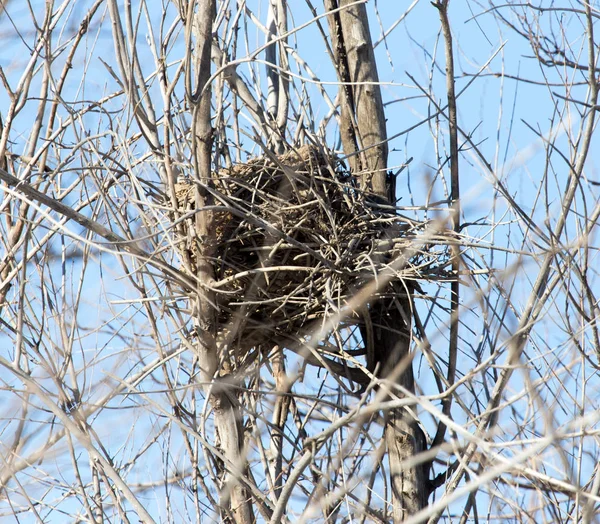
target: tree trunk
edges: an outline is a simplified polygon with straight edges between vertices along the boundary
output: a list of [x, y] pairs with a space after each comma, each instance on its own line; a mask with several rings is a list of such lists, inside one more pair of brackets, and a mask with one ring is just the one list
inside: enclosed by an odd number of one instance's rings
[[[427, 467], [423, 464], [407, 466], [407, 462], [414, 460], [426, 447], [426, 440], [414, 411], [405, 408], [391, 410], [386, 413], [385, 439], [388, 452], [390, 481], [392, 492], [392, 510], [394, 522], [403, 522], [408, 516], [416, 513], [426, 505], [428, 496], [427, 481]], [[405, 292], [399, 291], [396, 302], [377, 303], [373, 308], [375, 331], [375, 356], [380, 369], [380, 378], [388, 377], [404, 389], [412, 393], [416, 392], [410, 350], [410, 336], [411, 332], [410, 317], [410, 298], [405, 296]]]
[[[363, 3], [339, 10], [328, 18], [338, 75], [341, 84], [340, 89], [341, 123], [340, 128], [345, 155], [354, 155], [349, 158], [351, 170], [360, 177], [361, 188], [387, 200], [386, 172], [388, 149], [385, 117], [373, 47], [369, 30], [366, 7]], [[353, 0], [325, 0], [325, 6], [329, 11], [353, 3]]]
[[212, 263], [216, 242], [213, 214], [205, 209], [212, 204], [212, 195], [202, 187], [212, 183], [211, 155], [212, 151], [211, 102], [211, 87], [208, 82], [211, 72], [212, 25], [215, 15], [215, 0], [207, 0], [198, 4], [193, 27], [197, 52], [195, 68], [197, 78], [195, 91], [189, 94], [194, 117], [193, 132], [195, 139], [195, 177], [202, 185], [195, 185], [195, 209], [200, 211], [194, 216], [197, 240], [196, 251], [197, 298], [194, 310], [199, 364], [201, 368], [201, 377], [212, 406], [216, 431], [224, 459], [223, 476], [221, 480], [220, 509], [223, 520], [243, 524], [250, 524], [255, 521], [248, 491], [240, 481], [246, 468], [246, 460], [243, 454], [243, 428], [241, 412], [234, 389], [228, 379], [228, 369], [224, 366], [225, 359], [221, 358], [217, 334], [219, 328], [216, 307], [216, 297], [209, 287], [215, 281]]
[[[389, 186], [386, 169], [388, 150], [385, 118], [374, 52], [369, 30], [366, 7], [363, 3], [340, 10], [328, 17], [336, 66], [340, 83], [340, 129], [344, 150], [349, 159], [352, 171], [360, 177], [361, 188], [373, 194], [377, 201], [390, 204], [395, 202], [394, 188]], [[394, 522], [401, 522], [409, 515], [416, 513], [426, 505], [428, 493], [426, 467], [409, 464], [425, 447], [425, 438], [414, 412], [404, 408], [386, 412], [385, 437], [388, 453]], [[383, 379], [388, 377], [408, 391], [414, 394], [415, 388], [410, 351], [411, 325], [411, 296], [407, 297], [404, 286], [397, 286], [398, 293], [394, 301], [381, 301], [368, 304], [374, 330], [373, 365], [377, 367], [379, 377]], [[352, 0], [324, 0], [328, 11], [352, 4]]]

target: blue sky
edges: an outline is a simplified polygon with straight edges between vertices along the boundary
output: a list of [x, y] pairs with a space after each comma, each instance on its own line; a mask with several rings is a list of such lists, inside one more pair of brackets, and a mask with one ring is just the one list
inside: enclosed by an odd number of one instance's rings
[[[570, 170], [556, 150], [566, 151], [581, 118], [575, 104], [564, 110], [564, 96], [577, 100], [585, 99], [586, 86], [563, 87], [563, 83], [581, 82], [585, 73], [539, 67], [525, 39], [499, 24], [479, 2], [450, 2], [450, 14], [455, 45], [458, 91], [459, 123], [517, 203], [548, 234], [559, 212]], [[49, 275], [34, 267], [28, 278], [32, 312], [53, 311], [42, 335], [50, 357], [59, 345], [69, 339], [79, 374], [76, 379], [88, 402], [95, 402], [126, 378], [156, 358], [156, 343], [152, 338], [144, 305], [134, 301], [140, 296], [123, 275], [128, 271], [114, 257], [94, 251], [74, 260], [48, 265], [57, 291], [53, 306], [33, 291], [49, 285]], [[432, 218], [434, 213], [413, 208], [447, 198], [447, 120], [429, 117], [436, 112], [424, 91], [440, 105], [445, 106], [444, 53], [437, 10], [429, 2], [419, 1], [401, 24], [376, 49], [384, 99], [387, 104], [388, 136], [398, 136], [390, 142], [390, 167], [414, 159], [398, 180], [399, 205], [418, 219]], [[498, 192], [495, 181], [470, 146], [461, 138], [461, 186], [464, 221], [473, 224], [463, 231], [475, 244], [464, 252], [474, 267], [498, 269], [491, 282], [488, 275], [475, 276], [463, 289], [462, 301], [464, 309], [459, 360], [460, 375], [468, 373], [511, 334], [537, 275], [540, 256], [547, 246], [524, 230], [524, 222]], [[532, 375], [514, 374], [508, 393], [517, 396], [538, 371], [541, 378], [556, 374], [539, 388], [541, 402], [554, 417], [551, 423], [530, 410], [529, 396], [513, 404], [501, 419], [499, 441], [526, 439], [516, 429], [518, 418], [529, 419], [528, 431], [544, 434], [549, 424], [559, 426], [576, 416], [569, 397], [598, 396], [589, 363], [576, 361], [572, 333], [566, 331], [565, 322], [578, 323], [564, 314], [568, 287], [558, 288], [533, 332], [527, 351]], [[67, 163], [61, 181], [63, 189], [78, 178], [82, 161], [103, 162], [100, 152], [112, 146], [116, 160], [140, 177], [156, 178], [157, 162], [143, 160], [147, 151], [143, 143], [119, 143], [123, 136], [132, 137], [138, 132], [124, 97], [117, 97], [79, 119], [65, 136], [71, 147], [86, 139], [90, 145], [82, 156]], [[103, 444], [124, 464], [158, 431], [164, 412], [163, 385], [148, 380], [139, 388], [148, 394], [116, 398], [92, 422]], [[108, 14], [104, 12], [74, 62], [75, 71], [87, 71], [84, 82], [70, 82], [62, 94], [65, 101], [80, 101], [84, 105], [119, 90], [104, 63], [117, 70]], [[4, 47], [0, 64], [10, 84], [15, 86], [29, 58], [33, 35], [29, 10], [11, 2], [9, 17], [0, 17], [0, 33]], [[166, 470], [185, 469], [186, 451], [175, 427], [164, 431], [128, 478], [144, 480], [163, 477], [155, 461]], [[333, 101], [336, 93], [335, 76], [314, 23], [295, 34], [299, 55], [308, 63]], [[427, 316], [433, 297], [442, 305], [448, 297], [448, 287], [425, 286], [428, 298], [417, 302], [436, 355], [443, 361], [447, 350], [447, 316], [437, 307]], [[29, 97], [10, 135], [12, 152], [26, 155], [28, 134], [34, 121], [41, 75], [37, 70]], [[371, 30], [376, 41], [413, 2], [369, 2]], [[584, 216], [597, 204], [598, 188], [588, 185], [577, 198], [577, 214], [570, 215], [563, 242], [576, 240]], [[486, 405], [486, 378], [494, 369], [466, 381], [458, 392], [466, 406]], [[563, 39], [572, 42], [574, 56], [585, 58], [585, 34], [577, 17], [564, 18]], [[55, 32], [56, 47], [72, 34], [88, 2], [78, 2], [68, 18], [65, 13]], [[51, 319], [69, 316], [80, 280], [85, 290], [77, 315], [78, 327], [67, 337]], [[156, 307], [155, 312], [162, 345], [170, 349], [178, 347], [177, 326]], [[150, 35], [142, 12], [138, 40], [144, 74], [149, 75], [156, 66], [147, 44]], [[425, 360], [419, 356], [414, 363], [419, 387], [425, 395], [437, 393]], [[70, 483], [69, 460], [58, 452], [45, 460], [49, 478], [64, 475]], [[329, 112], [315, 83], [306, 85], [316, 124]], [[148, 490], [148, 508], [158, 519], [168, 520], [162, 491]], [[298, 26], [312, 17], [303, 2], [289, 2], [293, 15], [289, 23]], [[41, 424], [21, 454], [47, 440], [54, 429], [48, 424]], [[172, 73], [183, 54], [183, 35], [175, 33], [170, 51]], [[17, 401], [9, 390], [0, 393], [5, 418], [14, 417]], [[599, 181], [595, 138], [585, 171], [588, 178]], [[14, 354], [14, 338], [9, 331], [0, 335], [0, 349], [9, 360]], [[544, 458], [558, 477], [562, 476], [560, 454], [548, 449]], [[257, 62], [239, 65], [238, 71], [249, 79], [252, 71], [265, 81], [262, 66]], [[52, 250], [82, 250], [82, 242], [65, 236]], [[264, 37], [250, 25], [248, 36], [250, 51], [264, 44]], [[185, 512], [185, 495], [174, 489], [175, 520]], [[309, 370], [304, 386], [309, 394], [325, 373]], [[589, 286], [597, 286], [595, 248], [590, 253]], [[264, 3], [247, 2], [262, 23], [266, 18]], [[540, 16], [539, 29], [558, 29], [551, 15]], [[116, 190], [113, 197], [133, 214], [137, 207]], [[485, 300], [498, 305], [505, 328], [493, 316]], [[52, 391], [52, 382], [36, 367], [33, 374]], [[3, 116], [10, 105], [5, 91], [1, 89], [0, 106]], [[169, 361], [176, 377], [179, 363], [189, 358], [183, 354]], [[593, 456], [581, 466], [584, 482], [594, 463]], [[466, 422], [466, 412], [457, 406], [453, 412], [456, 422]], [[551, 139], [556, 148], [548, 160], [543, 141]], [[590, 344], [587, 327], [580, 324], [582, 345]], [[329, 124], [327, 140], [335, 148], [334, 124]], [[156, 111], [160, 116], [163, 102], [154, 88]], [[3, 370], [0, 379], [13, 386], [15, 378]], [[53, 65], [56, 74], [63, 67], [64, 51]], [[131, 214], [133, 229], [143, 236], [144, 230]], [[40, 1], [32, 10], [41, 19], [44, 4]], [[47, 522], [61, 522], [61, 514], [48, 514]], [[423, 416], [426, 429], [434, 431], [432, 418]], [[85, 192], [78, 192], [65, 201], [79, 202]], [[89, 179], [84, 185], [90, 190], [102, 181]], [[34, 415], [47, 422], [47, 414], [42, 407]], [[69, 223], [68, 230], [82, 235], [80, 227]], [[151, 20], [160, 21], [160, 12], [150, 12]], [[111, 216], [101, 211], [100, 221], [111, 221]], [[581, 440], [590, 451], [597, 448], [586, 439]], [[5, 435], [10, 435], [15, 423], [8, 423]], [[67, 121], [69, 114], [61, 108], [60, 118]], [[155, 39], [162, 29], [153, 24]], [[57, 165], [51, 149], [49, 164]], [[41, 328], [31, 326], [31, 338]], [[480, 500], [492, 501], [490, 492]], [[41, 495], [43, 488], [29, 485]], [[529, 80], [516, 83], [514, 76]], [[595, 247], [594, 235], [587, 242]], [[510, 457], [510, 447], [501, 451]], [[16, 26], [23, 38], [14, 35]]]

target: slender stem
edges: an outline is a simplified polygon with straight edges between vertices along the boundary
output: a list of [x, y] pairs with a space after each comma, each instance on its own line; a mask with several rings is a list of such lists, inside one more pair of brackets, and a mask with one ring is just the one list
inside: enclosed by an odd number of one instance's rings
[[[450, 145], [451, 203], [452, 207], [451, 220], [453, 230], [457, 235], [460, 231], [460, 218], [461, 214], [459, 177], [458, 133], [453, 50], [453, 42], [448, 14], [448, 8], [449, 0], [442, 0], [432, 5], [438, 8], [445, 45], [446, 71], [446, 83], [448, 103], [448, 117]], [[451, 245], [452, 257], [452, 271], [454, 278], [451, 283], [450, 318], [449, 350], [447, 376], [447, 385], [451, 387], [455, 380], [458, 349], [459, 313], [459, 298], [460, 286], [458, 277], [460, 270], [460, 245], [454, 241]], [[442, 444], [446, 434], [446, 425], [440, 421], [432, 446], [436, 447]], [[445, 415], [449, 416], [452, 403], [452, 396], [448, 395], [442, 402], [442, 410]]]

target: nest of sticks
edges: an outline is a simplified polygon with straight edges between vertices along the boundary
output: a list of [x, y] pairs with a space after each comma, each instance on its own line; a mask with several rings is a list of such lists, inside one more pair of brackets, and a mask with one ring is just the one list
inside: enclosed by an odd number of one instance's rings
[[[410, 261], [395, 269], [391, 262], [409, 246], [424, 225], [401, 216], [396, 208], [379, 204], [369, 195], [359, 189], [357, 182], [331, 152], [311, 146], [303, 146], [280, 156], [266, 155], [220, 171], [212, 180], [214, 243], [212, 257], [222, 342], [247, 349], [268, 342], [270, 346], [297, 338], [309, 322], [311, 326], [344, 308], [359, 288], [384, 271], [395, 271], [395, 276], [369, 300], [392, 300], [400, 293], [409, 293], [410, 282], [424, 279], [435, 257], [422, 249], [411, 254]], [[195, 183], [181, 181], [176, 186], [178, 226], [175, 244], [189, 271], [194, 272], [199, 243], [205, 241], [196, 234], [194, 223]], [[350, 322], [360, 322], [360, 311], [350, 313]]]

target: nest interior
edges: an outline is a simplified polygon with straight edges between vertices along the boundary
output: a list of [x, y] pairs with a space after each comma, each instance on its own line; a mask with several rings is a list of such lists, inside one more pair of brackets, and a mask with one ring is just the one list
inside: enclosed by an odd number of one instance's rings
[[[307, 322], [323, 319], [343, 308], [360, 287], [390, 266], [390, 262], [415, 236], [423, 225], [400, 215], [396, 208], [377, 205], [373, 198], [359, 189], [358, 183], [331, 152], [306, 145], [280, 156], [266, 155], [215, 173], [209, 186], [215, 208], [213, 218], [215, 241], [212, 257], [221, 328], [241, 345], [249, 347], [268, 341], [271, 345], [280, 336], [298, 335]], [[193, 216], [196, 184], [190, 181], [176, 184], [176, 199], [179, 216], [188, 217], [181, 221], [175, 244], [181, 255], [190, 262], [185, 266], [194, 273], [195, 256], [202, 241], [195, 232]], [[421, 279], [422, 264], [404, 264], [395, 279], [378, 292], [376, 299], [393, 298], [399, 291], [398, 281]]]

